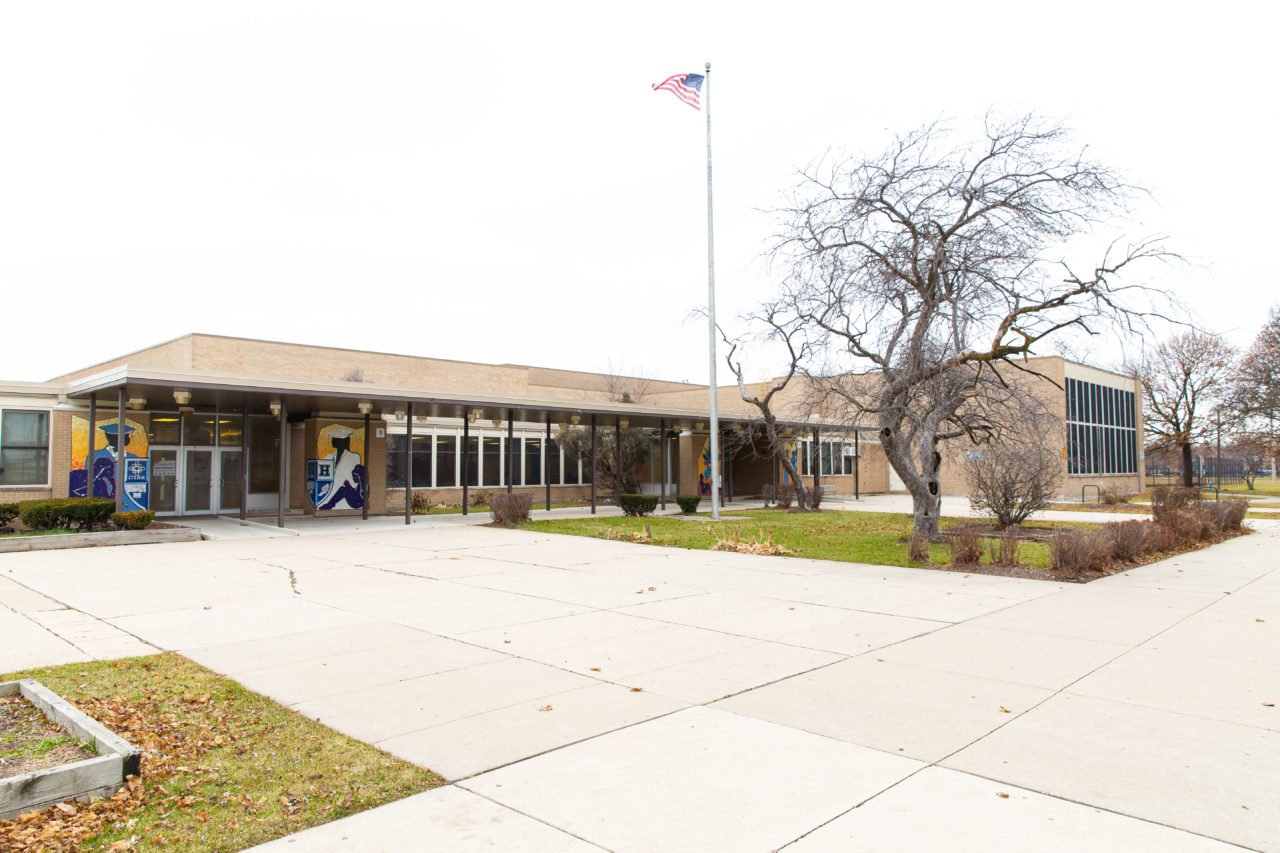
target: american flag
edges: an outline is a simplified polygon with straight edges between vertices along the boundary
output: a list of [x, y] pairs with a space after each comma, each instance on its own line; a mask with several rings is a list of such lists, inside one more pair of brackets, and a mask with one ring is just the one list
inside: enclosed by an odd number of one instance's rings
[[669, 91], [682, 101], [696, 109], [700, 109], [700, 92], [704, 79], [704, 75], [694, 73], [673, 75], [662, 82], [651, 87], [656, 91]]

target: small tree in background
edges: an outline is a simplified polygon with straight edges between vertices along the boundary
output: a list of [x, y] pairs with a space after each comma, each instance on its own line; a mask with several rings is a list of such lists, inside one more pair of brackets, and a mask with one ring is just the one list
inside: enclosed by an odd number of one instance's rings
[[1055, 448], [1062, 442], [1052, 436], [1043, 419], [1032, 418], [1030, 423], [1036, 425], [1017, 437], [993, 441], [966, 454], [963, 469], [968, 482], [971, 505], [975, 510], [991, 516], [1001, 529], [1021, 524], [1035, 512], [1046, 508], [1058, 494], [1063, 474], [1062, 460]]
[[1232, 384], [1227, 406], [1232, 415], [1230, 419], [1232, 440], [1247, 452], [1249, 489], [1253, 490], [1253, 472], [1265, 465], [1270, 467], [1273, 479], [1276, 474], [1276, 457], [1280, 455], [1280, 309], [1273, 308], [1267, 321], [1242, 359]]
[[[611, 427], [597, 428], [596, 459], [597, 488], [615, 495], [639, 493], [644, 471], [652, 455], [653, 443], [649, 430], [634, 427], [621, 431], [621, 469], [617, 464], [618, 459], [615, 450], [615, 432]], [[591, 437], [589, 427], [566, 427], [559, 433], [559, 440], [561, 447], [577, 454], [590, 471]]]
[[1208, 440], [1213, 423], [1206, 415], [1212, 406], [1226, 396], [1235, 371], [1235, 350], [1216, 336], [1196, 331], [1189, 331], [1166, 340], [1126, 366], [1138, 377], [1142, 387], [1146, 433], [1154, 439], [1152, 449], [1176, 448], [1181, 454], [1182, 486], [1193, 486], [1193, 445]]

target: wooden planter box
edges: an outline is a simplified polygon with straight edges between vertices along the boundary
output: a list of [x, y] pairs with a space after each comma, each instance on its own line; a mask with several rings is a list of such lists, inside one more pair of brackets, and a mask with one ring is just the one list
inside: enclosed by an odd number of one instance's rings
[[175, 527], [154, 527], [141, 530], [131, 530], [60, 534], [40, 536], [12, 536], [0, 537], [0, 553], [139, 544], [198, 541], [202, 539], [200, 532], [193, 528]]
[[122, 787], [126, 776], [139, 774], [141, 752], [35, 680], [0, 682], [0, 695], [20, 694], [44, 712], [47, 717], [79, 740], [92, 745], [98, 755], [88, 759], [0, 780], [0, 820], [14, 819], [21, 813], [36, 810], [68, 799], [87, 800], [95, 796], [109, 797]]

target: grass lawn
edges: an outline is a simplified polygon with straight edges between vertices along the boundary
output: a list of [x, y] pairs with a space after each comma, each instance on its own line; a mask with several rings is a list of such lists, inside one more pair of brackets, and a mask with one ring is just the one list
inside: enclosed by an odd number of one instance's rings
[[34, 677], [143, 750], [142, 775], [109, 801], [50, 808], [38, 817], [0, 822], [0, 850], [100, 851], [134, 850], [234, 851], [439, 786], [445, 781], [435, 774], [338, 733], [173, 653], [114, 661], [69, 664], [0, 676], [0, 680]]
[[[527, 525], [530, 530], [584, 536], [597, 536], [606, 529], [621, 533], [640, 533], [648, 527], [653, 537], [653, 544], [696, 549], [711, 549], [719, 538], [737, 537], [746, 539], [771, 535], [774, 542], [793, 551], [796, 557], [910, 567], [906, 545], [902, 540], [911, 534], [912, 516], [905, 514], [828, 511], [813, 514], [771, 510], [748, 510], [731, 514], [746, 517], [744, 521], [700, 522], [661, 517], [631, 518], [537, 520]], [[1024, 541], [1020, 549], [1020, 563], [1031, 568], [1045, 568], [1050, 564], [1048, 544]], [[949, 561], [945, 544], [930, 546], [931, 561], [940, 565]], [[962, 523], [972, 523], [974, 519], [943, 519], [943, 529]], [[1031, 526], [1052, 527], [1053, 523], [1041, 522]]]
[[1236, 494], [1249, 497], [1280, 497], [1280, 484], [1275, 484], [1267, 477], [1259, 477], [1254, 481], [1255, 489], [1248, 490], [1245, 483], [1230, 484], [1222, 487], [1222, 492]]
[[[53, 528], [46, 530], [19, 530], [12, 533], [0, 534], [0, 539], [16, 537], [43, 536], [52, 535], [66, 535], [81, 532], [67, 528]], [[87, 532], [97, 532], [95, 531], [84, 531]]]

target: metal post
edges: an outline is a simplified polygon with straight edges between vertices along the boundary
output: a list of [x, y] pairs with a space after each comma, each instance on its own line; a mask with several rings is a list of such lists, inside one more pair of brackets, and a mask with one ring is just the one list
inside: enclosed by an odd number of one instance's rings
[[666, 473], [667, 447], [666, 424], [665, 419], [660, 419], [659, 438], [660, 459], [659, 464], [660, 492], [660, 508], [666, 510], [666, 499], [667, 477]]
[[860, 500], [860, 455], [859, 432], [855, 429], [854, 433], [855, 455], [854, 470], [855, 500]]
[[283, 528], [284, 524], [288, 460], [287, 447], [288, 436], [287, 431], [287, 405], [282, 398], [280, 406], [279, 427], [277, 521], [278, 527]]
[[506, 485], [508, 494], [512, 494], [513, 482], [515, 477], [514, 464], [514, 442], [513, 419], [513, 410], [507, 409], [507, 418], [508, 428], [507, 432], [506, 475]]
[[463, 461], [462, 498], [462, 512], [464, 516], [469, 514], [469, 485], [471, 465], [469, 423], [470, 423], [469, 412], [464, 412], [462, 457]]
[[85, 461], [86, 479], [86, 485], [85, 498], [94, 498], [94, 478], [93, 473], [96, 438], [96, 395], [91, 395], [89, 399], [89, 420], [87, 453]]
[[1215, 466], [1215, 501], [1220, 499], [1221, 481], [1222, 477], [1221, 454], [1222, 447], [1221, 436], [1221, 409], [1216, 412], [1217, 418], [1217, 440]]
[[707, 62], [704, 67], [703, 98], [705, 102], [707, 146], [707, 211], [708, 285], [708, 320], [709, 366], [711, 486], [712, 520], [719, 520], [720, 503], [719, 488], [720, 482], [719, 429], [716, 370], [716, 338], [717, 332], [715, 316], [713, 200], [712, 191], [712, 154], [711, 131], [710, 78], [711, 63]]
[[412, 457], [413, 419], [413, 404], [409, 401], [407, 408], [405, 453], [405, 472], [406, 484], [404, 502], [404, 521], [407, 526], [411, 523], [412, 486], [413, 486]]
[[[813, 431], [813, 443], [811, 451], [811, 458], [810, 462], [813, 469], [812, 473], [813, 481], [813, 491], [815, 496], [819, 494], [820, 486], [821, 450], [819, 429], [815, 427]], [[813, 503], [811, 500], [811, 508]]]
[[590, 497], [591, 503], [591, 514], [595, 515], [597, 511], [597, 457], [596, 434], [597, 419], [594, 413], [591, 417], [590, 433], [591, 479]]
[[126, 391], [122, 386], [118, 391], [117, 450], [115, 465], [115, 475], [114, 494], [117, 513], [124, 510], [124, 491], [126, 431], [125, 407]]
[[621, 433], [620, 422], [615, 419], [615, 501], [618, 506], [621, 507], [622, 483], [622, 456]]
[[364, 426], [363, 457], [364, 476], [362, 480], [362, 520], [368, 520], [369, 514], [369, 500], [371, 492], [369, 477], [371, 457], [371, 416], [367, 412], [364, 416]]
[[239, 513], [240, 520], [245, 520], [247, 516], [247, 505], [250, 486], [250, 452], [251, 448], [248, 407], [248, 401], [246, 398], [242, 414], [242, 440], [241, 444], [242, 458], [242, 488], [241, 505]]
[[546, 424], [545, 438], [542, 450], [543, 452], [543, 476], [545, 488], [545, 507], [548, 513], [551, 509], [550, 457], [551, 425], [550, 412], [545, 414]]

